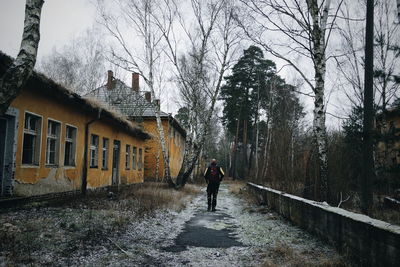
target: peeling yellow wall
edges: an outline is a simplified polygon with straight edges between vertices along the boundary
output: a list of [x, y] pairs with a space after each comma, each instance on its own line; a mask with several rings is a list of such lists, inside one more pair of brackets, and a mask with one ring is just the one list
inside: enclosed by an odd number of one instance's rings
[[[145, 131], [149, 133], [155, 137], [146, 141], [145, 166], [145, 174], [144, 172], [145, 179], [164, 178], [164, 168], [163, 157], [161, 149], [161, 145], [158, 132], [155, 118], [151, 119], [146, 119], [143, 123]], [[184, 139], [182, 135], [171, 126], [167, 119], [163, 119], [162, 123], [170, 159], [170, 168], [172, 177], [176, 177], [178, 174], [183, 161], [184, 145]], [[158, 176], [156, 175], [157, 163], [157, 155], [159, 155], [159, 167]], [[172, 128], [174, 133], [173, 135], [171, 134]]]
[[[15, 182], [14, 193], [17, 195], [33, 195], [54, 192], [59, 192], [71, 190], [81, 189], [84, 150], [84, 144], [85, 124], [97, 115], [83, 113], [78, 108], [51, 98], [40, 95], [24, 89], [21, 94], [12, 102], [11, 106], [19, 110], [19, 122], [17, 142]], [[111, 185], [112, 161], [112, 153], [113, 141], [117, 140], [121, 141], [120, 157], [120, 183], [134, 183], [143, 181], [144, 170], [125, 170], [125, 145], [128, 144], [138, 147], [144, 148], [144, 141], [132, 136], [124, 131], [121, 130], [114, 124], [107, 123], [102, 121], [97, 121], [90, 125], [90, 134], [95, 134], [99, 136], [98, 164], [98, 168], [90, 168], [88, 163], [88, 188], [92, 188]], [[21, 164], [22, 158], [24, 123], [25, 112], [30, 112], [42, 117], [41, 124], [40, 151], [39, 166]], [[60, 141], [58, 166], [45, 166], [47, 129], [48, 119], [56, 120], [61, 123]], [[75, 166], [63, 166], [64, 160], [65, 133], [67, 124], [77, 128]], [[102, 154], [102, 137], [109, 138], [108, 163], [108, 170], [101, 170]], [[132, 153], [130, 156], [132, 162]]]

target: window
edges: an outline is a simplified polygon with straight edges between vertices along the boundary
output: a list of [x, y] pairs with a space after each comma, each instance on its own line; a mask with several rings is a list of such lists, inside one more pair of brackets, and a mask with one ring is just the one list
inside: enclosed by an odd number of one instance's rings
[[126, 145], [126, 154], [125, 167], [128, 171], [130, 168], [130, 145]]
[[143, 166], [141, 165], [143, 165], [142, 158], [142, 148], [139, 148], [138, 164], [138, 170], [141, 170]]
[[108, 155], [109, 143], [109, 139], [107, 138], [103, 138], [102, 156], [102, 169], [108, 169]]
[[98, 152], [99, 136], [97, 135], [93, 135], [92, 133], [91, 137], [90, 146], [90, 167], [93, 168], [97, 168], [98, 166]]
[[47, 136], [46, 153], [46, 164], [49, 165], [58, 165], [59, 150], [60, 132], [60, 123], [56, 122], [57, 121], [48, 120]]
[[64, 155], [64, 166], [75, 166], [75, 159], [76, 141], [76, 135], [77, 129], [74, 127], [70, 126], [66, 126], [65, 148]]
[[136, 170], [137, 166], [137, 148], [135, 147], [133, 147], [132, 156], [133, 161], [132, 164], [132, 169]]
[[40, 144], [41, 126], [41, 118], [29, 113], [25, 113], [24, 129], [23, 144], [22, 160], [22, 164], [31, 164], [38, 165], [39, 163]]

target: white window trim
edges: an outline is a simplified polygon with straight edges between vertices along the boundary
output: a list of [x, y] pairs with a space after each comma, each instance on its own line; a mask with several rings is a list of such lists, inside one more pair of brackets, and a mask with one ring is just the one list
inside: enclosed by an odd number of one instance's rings
[[[133, 170], [137, 171], [138, 169], [137, 162], [137, 158], [138, 150], [136, 146], [132, 146], [132, 170]], [[134, 154], [135, 149], [136, 151]]]
[[[47, 120], [46, 139], [46, 152], [45, 165], [48, 167], [56, 167], [60, 166], [60, 158], [61, 150], [61, 136], [62, 132], [63, 124], [61, 121], [48, 117]], [[56, 162], [53, 164], [47, 163], [47, 143], [48, 133], [49, 121], [53, 121], [57, 123], [59, 123], [59, 127], [58, 146], [58, 156]]]
[[[100, 136], [97, 134], [91, 133], [90, 135], [89, 152], [89, 167], [92, 168], [99, 168], [99, 154]], [[96, 161], [97, 165], [93, 166], [92, 163], [92, 158], [91, 151], [93, 150], [97, 151], [97, 156]], [[96, 147], [92, 145], [92, 138], [93, 136], [97, 136], [97, 150]], [[96, 148], [94, 150], [93, 147]]]
[[[126, 144], [125, 147], [125, 170], [130, 170], [131, 168], [131, 163], [130, 165], [131, 157], [131, 146], [130, 144]], [[129, 151], [128, 149], [129, 147]]]
[[[139, 171], [143, 171], [144, 169], [143, 156], [144, 158], [143, 148], [139, 147], [138, 150], [138, 166], [137, 170]], [[142, 153], [139, 152], [141, 151]], [[140, 162], [140, 166], [139, 164]]]
[[[24, 168], [40, 168], [41, 162], [42, 142], [43, 120], [43, 116], [33, 112], [26, 110], [25, 109], [23, 119], [21, 123], [23, 123], [22, 128], [22, 139], [21, 146], [22, 144], [21, 151], [21, 167]], [[40, 117], [41, 122], [40, 123], [40, 129], [38, 145], [39, 147], [38, 160], [38, 164], [24, 164], [22, 163], [23, 151], [24, 143], [25, 123], [25, 118], [27, 113], [35, 116]]]
[[[102, 167], [101, 165], [102, 170], [108, 170], [109, 166], [109, 151], [110, 143], [110, 139], [106, 137], [103, 137], [102, 140], [101, 152], [102, 156]], [[104, 151], [106, 151], [106, 155], [107, 159], [105, 162], [106, 162], [106, 166], [105, 167], [103, 163], [104, 159]], [[105, 150], [104, 146], [104, 141], [107, 140], [107, 146]]]
[[[65, 128], [64, 126], [65, 132], [64, 137], [63, 142], [64, 140], [64, 150], [62, 154], [63, 154], [62, 165], [63, 166], [66, 168], [72, 169], [76, 168], [77, 164], [76, 162], [77, 150], [78, 131], [78, 127], [67, 123], [65, 123]], [[75, 139], [74, 159], [74, 165], [72, 165], [64, 166], [65, 158], [66, 141], [67, 135], [67, 131], [66, 133], [67, 126], [70, 127], [75, 128], [76, 132]]]

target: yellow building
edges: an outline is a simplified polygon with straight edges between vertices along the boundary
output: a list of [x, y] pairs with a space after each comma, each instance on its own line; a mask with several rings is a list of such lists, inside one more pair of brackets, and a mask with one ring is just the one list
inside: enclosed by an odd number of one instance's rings
[[[156, 123], [156, 116], [155, 111], [160, 108], [160, 100], [157, 99], [152, 102], [152, 97], [150, 92], [139, 90], [139, 74], [135, 73], [132, 74], [132, 86], [130, 87], [120, 80], [115, 78], [112, 71], [108, 71], [107, 84], [94, 90], [86, 95], [86, 97], [95, 99], [117, 110], [126, 116], [130, 120], [150, 134], [152, 138], [147, 140], [145, 145], [144, 162], [144, 176], [146, 180], [160, 179], [164, 177], [164, 167], [159, 134]], [[182, 164], [185, 145], [186, 132], [174, 118], [170, 114], [160, 111], [170, 163], [171, 176], [175, 178], [178, 174]]]
[[[144, 161], [145, 140], [151, 138], [148, 134], [117, 113], [109, 110], [94, 101], [85, 99], [37, 73], [33, 73], [20, 94], [11, 104], [5, 116], [0, 117], [0, 189], [1, 195], [18, 195], [25, 196], [101, 187], [105, 186], [143, 182], [144, 178]], [[11, 63], [11, 58], [0, 53], [0, 76], [5, 70]]]

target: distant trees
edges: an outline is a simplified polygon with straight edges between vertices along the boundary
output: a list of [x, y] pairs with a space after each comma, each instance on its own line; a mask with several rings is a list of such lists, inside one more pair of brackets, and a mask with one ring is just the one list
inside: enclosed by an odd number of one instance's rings
[[[244, 51], [243, 55], [232, 69], [232, 74], [224, 78], [226, 83], [221, 89], [221, 97], [224, 101], [223, 117], [223, 121], [229, 132], [234, 138], [232, 151], [233, 151], [230, 174], [235, 178], [238, 170], [236, 165], [237, 161], [238, 142], [242, 145], [240, 161], [242, 163], [239, 168], [240, 176], [243, 177], [247, 175], [251, 165], [251, 161], [257, 148], [255, 142], [257, 137], [256, 128], [259, 121], [260, 111], [260, 105], [266, 103], [269, 96], [268, 91], [267, 84], [276, 71], [275, 65], [272, 61], [264, 59], [263, 51], [257, 46], [251, 46]], [[248, 144], [250, 144], [250, 153], [248, 156]]]
[[[243, 15], [238, 17], [238, 22], [248, 37], [274, 56], [284, 61], [299, 74], [312, 91], [314, 99], [314, 108], [313, 129], [318, 156], [319, 173], [321, 181], [322, 200], [328, 200], [328, 170], [327, 147], [327, 139], [325, 122], [326, 118], [325, 79], [327, 58], [329, 58], [327, 49], [337, 16], [338, 11], [343, 1], [331, 6], [331, 1], [322, 1], [314, 0], [306, 1], [292, 0], [283, 2], [275, 0], [262, 1], [258, 0], [243, 1]], [[309, 64], [314, 69], [311, 74], [299, 64]], [[273, 40], [269, 38], [272, 33], [278, 35]]]
[[100, 38], [101, 35], [98, 29], [93, 28], [87, 30], [67, 44], [60, 50], [53, 49], [52, 53], [46, 56], [40, 63], [39, 70], [45, 73], [50, 78], [79, 94], [84, 95], [105, 84], [106, 62], [105, 54], [106, 50], [103, 38]]
[[36, 59], [40, 37], [40, 32], [39, 30], [40, 26], [41, 12], [44, 1], [42, 0], [26, 0], [24, 27], [20, 49], [18, 55], [12, 64], [12, 65], [0, 78], [0, 116], [6, 112], [11, 102], [18, 94], [30, 76], [36, 63]]
[[255, 46], [250, 46], [245, 52], [232, 69], [232, 74], [224, 78], [226, 82], [221, 91], [221, 99], [224, 100], [223, 121], [229, 134], [232, 138], [231, 143], [230, 172], [233, 177], [249, 177], [253, 180], [262, 181], [281, 189], [296, 180], [295, 175], [296, 162], [301, 154], [299, 147], [301, 128], [301, 120], [304, 115], [302, 106], [296, 94], [296, 88], [286, 83], [276, 72], [275, 62], [264, 59], [262, 50]]

